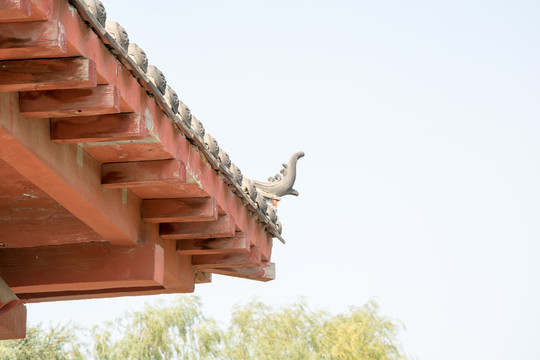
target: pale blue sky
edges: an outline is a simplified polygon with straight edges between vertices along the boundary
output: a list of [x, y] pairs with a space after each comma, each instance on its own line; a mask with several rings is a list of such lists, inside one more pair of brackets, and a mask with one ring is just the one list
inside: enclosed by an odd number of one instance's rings
[[[103, 0], [110, 20], [117, 20], [146, 52], [150, 62], [161, 69], [172, 86], [247, 177], [262, 179], [274, 174], [293, 152], [303, 149], [307, 156], [300, 160], [296, 187], [301, 197], [286, 198], [278, 205], [287, 244], [275, 243], [273, 259], [277, 264], [277, 279], [267, 284], [215, 276], [213, 284], [199, 285], [194, 293], [201, 296], [209, 315], [225, 320], [233, 304], [258, 296], [270, 304], [290, 302], [306, 295], [311, 305], [337, 312], [375, 297], [385, 314], [402, 320], [408, 329], [401, 336], [406, 352], [422, 360], [504, 359], [537, 360], [540, 356], [540, 204], [540, 111], [539, 3], [535, 1], [260, 1], [125, 1]], [[29, 305], [29, 323], [63, 320], [91, 324], [120, 315], [125, 308], [137, 308], [152, 297]]]

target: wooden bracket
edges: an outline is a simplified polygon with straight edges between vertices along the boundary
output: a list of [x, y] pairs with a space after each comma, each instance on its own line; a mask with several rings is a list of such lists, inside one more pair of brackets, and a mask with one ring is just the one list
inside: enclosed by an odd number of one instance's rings
[[179, 240], [186, 239], [205, 239], [229, 237], [235, 236], [235, 221], [228, 215], [220, 215], [216, 221], [204, 222], [180, 223], [164, 223], [160, 225], [160, 234], [162, 238], [167, 239]]
[[96, 63], [91, 59], [79, 57], [79, 58], [40, 59], [26, 60], [20, 60], [0, 61], [0, 92], [11, 92], [37, 90], [51, 90], [81, 88], [93, 87], [97, 85]]
[[52, 11], [52, 0], [0, 0], [0, 22], [6, 23], [7, 22], [17, 22], [28, 21], [45, 20], [50, 18]]
[[26, 248], [8, 248], [0, 250], [0, 275], [10, 287], [15, 294], [26, 293], [41, 293], [67, 291], [80, 291], [113, 288], [151, 286], [162, 286], [164, 281], [164, 249], [154, 243], [148, 243], [130, 247], [122, 246], [115, 246], [104, 242], [100, 243], [86, 243], [69, 245]]
[[76, 89], [21, 92], [19, 97], [21, 114], [27, 118], [47, 118], [96, 115], [118, 113], [120, 110], [120, 94], [118, 89], [112, 85], [100, 85], [93, 88]]
[[143, 200], [142, 205], [142, 217], [146, 222], [153, 223], [176, 222], [202, 222], [214, 221], [218, 219], [218, 213], [217, 202], [212, 198], [185, 198], [181, 199], [157, 199]]
[[214, 254], [237, 253], [249, 253], [250, 249], [250, 243], [245, 233], [237, 231], [234, 237], [227, 238], [205, 239], [194, 239], [178, 241], [177, 245], [178, 253], [185, 255], [205, 255]]
[[67, 50], [65, 30], [57, 19], [47, 21], [25, 22], [19, 23], [4, 23], [0, 24], [0, 34], [2, 34], [0, 41], [0, 58], [4, 60], [15, 59], [28, 59], [65, 56]]
[[261, 265], [261, 254], [259, 248], [253, 246], [248, 254], [228, 254], [206, 255], [196, 255], [192, 257], [192, 262], [194, 267], [199, 270], [204, 269], [248, 267], [256, 267]]
[[255, 267], [231, 268], [224, 268], [206, 269], [205, 271], [212, 273], [229, 276], [243, 278], [260, 281], [270, 281], [275, 279], [275, 264], [271, 262], [262, 261], [261, 266]]
[[83, 116], [59, 118], [50, 120], [51, 134], [51, 140], [56, 143], [68, 144], [75, 143], [82, 143], [106, 141], [131, 140], [144, 139], [146, 135], [146, 131], [144, 119], [140, 114], [132, 113], [89, 116]]
[[182, 161], [176, 160], [158, 160], [156, 161], [146, 161], [118, 163], [110, 163], [102, 165], [101, 180], [102, 185], [108, 188], [122, 188], [120, 187], [130, 188], [144, 186], [156, 186], [171, 182], [176, 183], [186, 183], [186, 170], [185, 165]]

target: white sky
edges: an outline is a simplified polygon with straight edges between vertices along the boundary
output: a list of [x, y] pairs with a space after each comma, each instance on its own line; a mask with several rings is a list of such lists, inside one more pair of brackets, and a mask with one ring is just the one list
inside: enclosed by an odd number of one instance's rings
[[[426, 0], [394, 1], [284, 0], [131, 1], [103, 0], [110, 20], [117, 20], [148, 55], [151, 64], [159, 66], [174, 89], [247, 176], [263, 180], [277, 172], [293, 152], [303, 150], [307, 156], [299, 161], [296, 187], [301, 197], [287, 197], [278, 205], [287, 245], [275, 242], [273, 260], [277, 265], [277, 279], [269, 284], [214, 276], [214, 283], [197, 286], [195, 293], [202, 297], [207, 314], [225, 321], [233, 304], [258, 296], [269, 304], [289, 303], [304, 295], [312, 306], [339, 312], [375, 297], [385, 314], [403, 321], [407, 328], [401, 337], [407, 354], [423, 359], [518, 359], [540, 359], [540, 241], [539, 97], [540, 93], [539, 2], [535, 1]], [[119, 316], [125, 309], [137, 309], [151, 297], [29, 305], [29, 322], [70, 321], [88, 325]]]

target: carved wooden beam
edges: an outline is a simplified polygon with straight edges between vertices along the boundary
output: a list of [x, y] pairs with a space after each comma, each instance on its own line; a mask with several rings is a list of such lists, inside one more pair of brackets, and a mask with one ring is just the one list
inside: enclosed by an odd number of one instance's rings
[[131, 113], [120, 114], [70, 117], [60, 118], [50, 120], [51, 132], [51, 140], [57, 143], [67, 144], [74, 143], [82, 143], [106, 141], [133, 140], [144, 139], [146, 135], [146, 131], [144, 119], [140, 114]]
[[228, 254], [206, 255], [196, 255], [192, 257], [192, 262], [194, 267], [199, 270], [206, 269], [226, 268], [249, 267], [256, 267], [261, 265], [261, 255], [260, 250], [257, 246], [252, 246], [249, 253], [241, 254]]
[[270, 281], [275, 279], [275, 264], [271, 262], [263, 261], [260, 266], [256, 267], [230, 268], [223, 268], [207, 269], [205, 270], [211, 273], [229, 276], [242, 278], [260, 281]]
[[160, 225], [160, 234], [162, 238], [167, 239], [179, 240], [188, 239], [205, 239], [229, 237], [235, 236], [235, 221], [228, 215], [220, 215], [216, 221], [184, 223], [164, 223]]
[[21, 114], [27, 118], [47, 118], [96, 115], [118, 113], [120, 110], [120, 94], [118, 89], [112, 85], [100, 85], [94, 88], [64, 90], [54, 90], [21, 92], [19, 97]]
[[96, 86], [97, 82], [96, 63], [90, 59], [86, 58], [62, 58], [58, 59], [44, 59], [0, 61], [0, 92], [9, 92], [39, 90], [51, 90], [81, 88], [86, 88]]
[[164, 250], [158, 245], [149, 243], [131, 247], [121, 246], [114, 246], [108, 243], [84, 243], [79, 244], [56, 246], [48, 246], [29, 248], [8, 248], [0, 250], [0, 275], [16, 294], [23, 293], [38, 293], [68, 291], [82, 291], [112, 288], [154, 286], [163, 286], [164, 280]]
[[178, 253], [185, 255], [205, 255], [214, 254], [237, 253], [249, 253], [250, 249], [250, 243], [245, 233], [241, 232], [237, 232], [235, 236], [230, 238], [203, 239], [179, 240], [177, 246]]

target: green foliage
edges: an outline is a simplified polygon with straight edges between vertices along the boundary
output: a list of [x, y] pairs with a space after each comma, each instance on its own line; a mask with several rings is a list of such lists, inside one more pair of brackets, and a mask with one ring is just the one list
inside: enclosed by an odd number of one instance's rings
[[[205, 319], [202, 315], [200, 300], [196, 297], [180, 297], [171, 305], [165, 306], [161, 303], [154, 305], [147, 305], [143, 311], [127, 313], [123, 318], [93, 329], [94, 344], [93, 349], [95, 358], [101, 360], [116, 360], [135, 359], [139, 360], [198, 359], [211, 358], [215, 348], [214, 343], [220, 341], [222, 337], [218, 327], [214, 321]], [[120, 335], [116, 340], [111, 334]]]
[[344, 359], [367, 360], [393, 360], [404, 359], [397, 340], [397, 335], [401, 327], [397, 323], [378, 314], [378, 308], [375, 302], [370, 302], [360, 308], [352, 308], [345, 314], [333, 316], [326, 312], [309, 310], [306, 304], [302, 302], [286, 306], [276, 311], [258, 301], [253, 301], [234, 310], [227, 336], [226, 346], [222, 349], [225, 359], [258, 359], [262, 360], [279, 359]]
[[[295, 360], [314, 359], [396, 360], [405, 359], [398, 342], [397, 336], [402, 327], [399, 323], [380, 315], [377, 303], [370, 302], [361, 307], [352, 307], [345, 313], [334, 316], [327, 312], [310, 310], [305, 301], [275, 309], [257, 300], [234, 308], [230, 324], [225, 329], [214, 321], [203, 316], [199, 298], [182, 296], [172, 303], [148, 305], [143, 311], [127, 313], [121, 318], [92, 329], [91, 344], [85, 344], [78, 342], [71, 327], [58, 327], [45, 330], [39, 327], [29, 329], [25, 340], [0, 342], [0, 360], [39, 359], [76, 360], [86, 358], [101, 360], [171, 360], [175, 359], [190, 360], [245, 360], [250, 359], [263, 360], [286, 359]], [[87, 356], [83, 357], [81, 349], [86, 349]]]
[[73, 327], [67, 326], [56, 326], [45, 330], [39, 325], [34, 327], [29, 327], [25, 338], [18, 340], [0, 341], [0, 360], [26, 360], [30, 359], [51, 360], [75, 360], [84, 359], [79, 344], [76, 339], [76, 333]]

